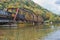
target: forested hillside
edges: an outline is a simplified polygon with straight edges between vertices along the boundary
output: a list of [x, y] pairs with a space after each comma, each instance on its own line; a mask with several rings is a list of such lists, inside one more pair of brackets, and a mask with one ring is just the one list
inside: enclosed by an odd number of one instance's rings
[[54, 14], [46, 9], [35, 3], [31, 0], [0, 0], [0, 9], [11, 8], [24, 8], [28, 9], [32, 11], [37, 15], [39, 15], [43, 17], [44, 21], [51, 21], [55, 22], [60, 21], [60, 20], [59, 16]]

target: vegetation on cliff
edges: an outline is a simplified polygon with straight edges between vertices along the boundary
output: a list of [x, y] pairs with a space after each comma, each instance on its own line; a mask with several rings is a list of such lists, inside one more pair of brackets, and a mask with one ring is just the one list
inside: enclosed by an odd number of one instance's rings
[[59, 22], [60, 20], [59, 16], [60, 18], [60, 16], [54, 14], [46, 9], [35, 3], [31, 0], [0, 0], [0, 9], [10, 8], [14, 7], [12, 8], [24, 8], [28, 9], [32, 11], [37, 15], [39, 15], [43, 17], [44, 21], [48, 21], [51, 22], [49, 21], [55, 22]]

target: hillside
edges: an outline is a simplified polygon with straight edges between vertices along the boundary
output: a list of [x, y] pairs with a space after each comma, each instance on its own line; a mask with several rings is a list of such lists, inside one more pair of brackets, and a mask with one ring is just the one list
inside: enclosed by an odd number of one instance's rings
[[44, 19], [45, 20], [54, 21], [55, 18], [55, 20], [59, 19], [60, 21], [59, 16], [56, 15], [44, 8], [30, 0], [0, 0], [0, 9], [9, 8], [13, 7], [16, 8], [24, 8], [32, 10], [35, 14], [42, 16]]

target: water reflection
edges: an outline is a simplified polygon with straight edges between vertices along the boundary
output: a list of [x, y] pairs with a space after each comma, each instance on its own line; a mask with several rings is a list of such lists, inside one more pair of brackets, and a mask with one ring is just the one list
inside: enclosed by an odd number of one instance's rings
[[50, 33], [46, 38], [45, 36], [44, 40], [60, 40], [60, 30], [58, 30], [57, 31]]
[[[34, 26], [32, 25], [21, 25], [16, 28], [12, 27], [14, 28], [10, 27], [6, 28], [5, 27], [1, 27], [0, 30], [0, 40], [41, 40], [43, 37], [48, 36], [46, 35], [54, 31], [54, 29], [51, 29], [51, 26], [52, 25], [38, 25], [40, 26], [36, 25]], [[54, 27], [52, 27], [53, 28], [55, 28], [55, 24]]]
[[51, 28], [51, 29], [55, 30], [53, 32], [46, 34], [48, 35], [44, 37], [43, 40], [60, 40], [60, 24], [55, 24], [50, 26]]

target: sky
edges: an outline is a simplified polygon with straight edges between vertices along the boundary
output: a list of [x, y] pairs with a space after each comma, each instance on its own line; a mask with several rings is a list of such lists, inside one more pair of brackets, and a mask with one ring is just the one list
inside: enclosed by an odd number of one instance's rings
[[46, 9], [47, 9], [54, 13], [58, 15], [60, 15], [60, 0], [33, 0], [33, 1]]

